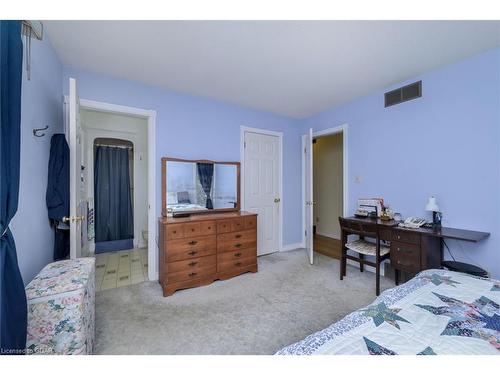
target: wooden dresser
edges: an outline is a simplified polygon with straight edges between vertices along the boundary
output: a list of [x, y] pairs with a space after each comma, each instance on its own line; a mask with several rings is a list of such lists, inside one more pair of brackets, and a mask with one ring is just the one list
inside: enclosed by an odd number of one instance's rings
[[248, 272], [257, 272], [257, 214], [245, 212], [229, 212], [226, 213], [203, 214], [182, 218], [163, 217], [159, 219], [159, 230], [160, 236], [159, 249], [159, 280], [162, 287], [164, 296], [172, 295], [176, 290], [209, 284], [215, 280], [227, 279]]

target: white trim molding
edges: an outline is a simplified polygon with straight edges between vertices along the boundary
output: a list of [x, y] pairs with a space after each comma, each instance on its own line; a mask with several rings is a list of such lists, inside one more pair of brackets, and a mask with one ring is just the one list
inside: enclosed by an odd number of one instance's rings
[[304, 248], [304, 244], [299, 242], [296, 242], [298, 243], [294, 243], [285, 245], [284, 244], [281, 250], [281, 252], [285, 252], [294, 250], [298, 249], [302, 249]]
[[340, 234], [331, 232], [324, 232], [316, 230], [316, 234], [321, 236], [326, 237], [333, 239], [340, 240], [341, 238]]
[[[143, 118], [147, 120], [148, 173], [148, 266], [148, 278], [152, 281], [158, 279], [158, 267], [159, 251], [157, 246], [156, 211], [156, 189], [157, 179], [156, 156], [156, 110], [151, 110], [138, 108], [97, 101], [85, 99], [79, 99], [80, 109], [86, 109], [95, 111]], [[67, 103], [67, 95], [63, 98]]]
[[279, 163], [280, 167], [279, 186], [279, 197], [280, 201], [279, 208], [279, 230], [278, 251], [283, 251], [283, 208], [285, 201], [283, 194], [283, 132], [272, 131], [270, 130], [245, 126], [241, 124], [240, 129], [240, 150], [241, 172], [241, 209], [245, 210], [246, 207], [245, 196], [245, 133], [248, 132], [259, 134], [275, 136], [279, 138], [280, 148], [279, 152], [280, 158]]
[[[324, 136], [342, 133], [343, 137], [343, 216], [348, 216], [349, 211], [348, 202], [349, 202], [348, 187], [349, 176], [348, 171], [348, 124], [344, 122], [344, 124], [334, 127], [315, 132], [313, 134], [313, 139], [315, 139]], [[305, 245], [305, 172], [305, 156], [303, 152], [307, 135], [302, 135], [302, 146], [301, 150], [302, 154], [302, 241]]]

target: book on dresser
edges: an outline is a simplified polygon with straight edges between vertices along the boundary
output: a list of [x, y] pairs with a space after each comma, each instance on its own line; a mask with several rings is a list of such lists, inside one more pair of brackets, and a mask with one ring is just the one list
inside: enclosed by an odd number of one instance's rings
[[162, 286], [164, 296], [172, 295], [177, 290], [209, 284], [217, 280], [228, 279], [247, 272], [257, 272], [257, 214], [240, 211], [240, 162], [216, 162], [208, 160], [189, 160], [163, 157], [162, 162], [162, 216], [159, 220], [159, 280]]

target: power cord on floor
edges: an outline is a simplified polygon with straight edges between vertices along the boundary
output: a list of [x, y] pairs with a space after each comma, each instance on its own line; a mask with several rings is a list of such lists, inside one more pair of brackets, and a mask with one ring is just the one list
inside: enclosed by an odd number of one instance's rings
[[454, 261], [456, 261], [452, 253], [445, 240], [443, 240], [443, 242], [445, 246], [448, 251], [449, 254], [453, 260]]

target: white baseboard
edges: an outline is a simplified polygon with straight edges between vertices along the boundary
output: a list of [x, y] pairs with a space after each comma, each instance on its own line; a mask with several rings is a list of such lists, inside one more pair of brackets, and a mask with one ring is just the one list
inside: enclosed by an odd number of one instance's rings
[[334, 239], [340, 240], [340, 235], [335, 233], [331, 233], [323, 232], [317, 230], [316, 233], [318, 235], [325, 236], [323, 237], [328, 237]]
[[294, 243], [285, 245], [284, 244], [281, 250], [281, 252], [289, 251], [294, 250], [305, 247], [303, 243], [299, 242], [296, 242], [298, 243]]

